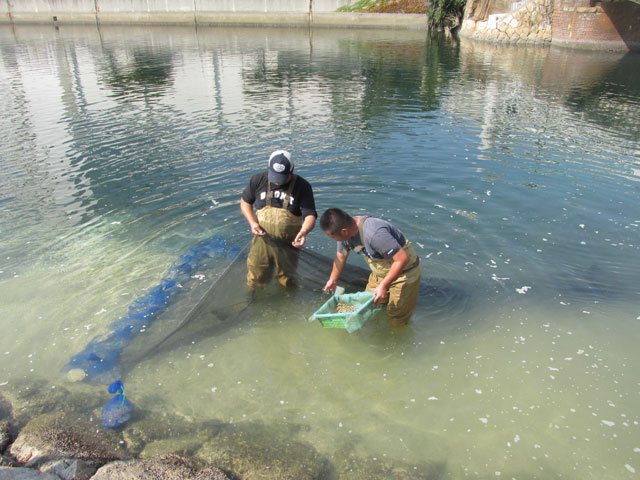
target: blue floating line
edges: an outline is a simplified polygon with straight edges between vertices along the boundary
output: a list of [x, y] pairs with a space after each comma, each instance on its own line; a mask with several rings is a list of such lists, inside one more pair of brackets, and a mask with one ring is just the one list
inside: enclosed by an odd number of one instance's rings
[[122, 373], [118, 361], [122, 351], [142, 328], [150, 325], [160, 312], [168, 306], [179, 294], [182, 285], [191, 279], [192, 274], [199, 268], [204, 260], [211, 258], [234, 258], [242, 251], [238, 246], [228, 247], [223, 237], [218, 234], [189, 249], [179, 257], [177, 264], [170, 267], [158, 285], [150, 289], [148, 293], [137, 298], [129, 305], [127, 314], [111, 324], [111, 333], [94, 337], [82, 351], [72, 356], [62, 371], [81, 368], [92, 382], [108, 384], [121, 377]]

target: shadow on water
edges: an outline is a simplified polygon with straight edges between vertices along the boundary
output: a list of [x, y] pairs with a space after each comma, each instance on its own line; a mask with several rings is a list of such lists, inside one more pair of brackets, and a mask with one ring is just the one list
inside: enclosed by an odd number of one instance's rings
[[587, 266], [575, 265], [566, 267], [566, 271], [562, 272], [554, 282], [557, 290], [567, 300], [586, 302], [599, 302], [606, 301], [613, 302], [618, 300], [623, 301], [638, 292], [633, 293], [633, 286], [620, 284], [620, 275], [614, 270], [606, 268], [596, 264]]

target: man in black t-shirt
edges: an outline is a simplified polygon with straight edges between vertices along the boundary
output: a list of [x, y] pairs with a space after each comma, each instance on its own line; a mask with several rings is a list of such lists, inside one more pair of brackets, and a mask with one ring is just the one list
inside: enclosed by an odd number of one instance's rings
[[254, 236], [247, 261], [248, 272], [247, 277], [248, 286], [261, 287], [266, 285], [274, 267], [279, 284], [291, 287], [297, 263], [298, 249], [305, 244], [307, 235], [314, 227], [317, 215], [313, 193], [311, 186], [305, 179], [293, 173], [294, 165], [290, 152], [277, 149], [269, 158], [267, 170], [253, 175], [244, 191], [240, 202], [242, 214], [247, 221]]

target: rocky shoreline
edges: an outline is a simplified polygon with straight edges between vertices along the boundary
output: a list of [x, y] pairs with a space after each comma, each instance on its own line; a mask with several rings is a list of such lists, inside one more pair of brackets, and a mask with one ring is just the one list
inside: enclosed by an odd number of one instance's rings
[[138, 408], [126, 425], [113, 429], [104, 429], [101, 424], [100, 411], [103, 399], [93, 398], [58, 387], [43, 384], [25, 386], [0, 395], [0, 480], [94, 480], [117, 479], [128, 480], [177, 479], [218, 480], [343, 480], [409, 480], [442, 478], [444, 464], [427, 463], [415, 465], [360, 456], [348, 445], [341, 446], [339, 455], [328, 457], [320, 453], [311, 445], [298, 439], [299, 435], [307, 431], [309, 426], [288, 423], [268, 425], [253, 422], [229, 423], [214, 421], [198, 422], [167, 413], [159, 413]]

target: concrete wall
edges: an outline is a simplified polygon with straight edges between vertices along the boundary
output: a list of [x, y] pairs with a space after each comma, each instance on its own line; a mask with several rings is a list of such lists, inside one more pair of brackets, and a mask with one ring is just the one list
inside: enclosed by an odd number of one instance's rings
[[5, 2], [0, 2], [0, 22], [5, 23], [10, 22], [11, 20], [9, 13], [8, 4]]
[[16, 23], [31, 22], [52, 22], [55, 15], [59, 21], [73, 23], [95, 23], [96, 19], [95, 6], [95, 0], [5, 0], [11, 20]]
[[303, 22], [308, 23], [310, 13], [329, 13], [344, 5], [348, 4], [353, 0], [0, 0], [0, 22], [9, 23], [51, 23], [54, 16], [59, 23], [166, 23], [175, 24], [212, 23], [269, 23], [282, 24]]
[[118, 24], [225, 25], [265, 25], [288, 26], [336, 26], [348, 28], [360, 27], [427, 29], [426, 14], [385, 14], [335, 13], [336, 9], [354, 0], [0, 0], [0, 23], [51, 23], [64, 24]]
[[309, 0], [196, 0], [197, 10], [201, 12], [225, 12], [229, 13], [244, 12], [261, 12], [265, 13], [288, 12], [308, 13], [310, 4]]
[[592, 49], [614, 49], [621, 46], [625, 46], [631, 50], [640, 51], [640, 5], [627, 1], [605, 2], [594, 2], [590, 0], [556, 0], [553, 16], [553, 42], [560, 45], [577, 46], [583, 46]]

